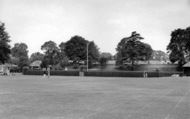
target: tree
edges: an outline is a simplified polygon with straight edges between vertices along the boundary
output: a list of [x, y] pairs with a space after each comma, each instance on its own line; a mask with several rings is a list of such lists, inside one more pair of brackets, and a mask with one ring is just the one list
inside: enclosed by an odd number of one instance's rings
[[88, 48], [88, 56], [89, 66], [92, 67], [93, 63], [98, 61], [99, 59], [100, 54], [99, 51], [98, 46], [93, 42], [95, 41], [91, 41], [90, 43], [89, 41]]
[[63, 42], [61, 42], [59, 46], [60, 49], [62, 53], [65, 53], [65, 50], [64, 52], [65, 48], [65, 43]]
[[97, 46], [93, 41], [91, 42], [88, 41], [83, 38], [84, 37], [79, 36], [75, 36], [70, 39], [70, 40], [65, 43], [65, 48], [64, 50], [70, 61], [71, 59], [73, 62], [74, 63], [79, 64], [77, 63], [83, 62], [87, 60], [87, 44], [88, 46], [88, 52], [89, 50], [88, 55], [89, 63], [91, 64], [93, 62], [98, 61], [99, 55], [99, 50]]
[[168, 54], [160, 50], [153, 50], [153, 52], [151, 58], [153, 60], [164, 61], [168, 61], [169, 57]]
[[146, 43], [141, 42], [139, 45], [138, 49], [139, 53], [138, 60], [145, 60], [146, 61], [150, 59], [152, 55], [153, 50], [152, 49], [150, 45]]
[[189, 27], [185, 29], [177, 29], [173, 31], [172, 30], [170, 42], [167, 47], [167, 49], [169, 53], [169, 58], [172, 63], [177, 62], [178, 62], [178, 67], [180, 71], [182, 69], [182, 65], [186, 63], [189, 59], [190, 53], [190, 27]]
[[103, 57], [109, 60], [111, 60], [113, 56], [112, 55], [111, 53], [107, 52], [102, 52], [100, 55], [100, 57]]
[[8, 34], [5, 30], [5, 24], [0, 22], [0, 63], [4, 64], [5, 62], [9, 60], [10, 57], [9, 56], [11, 52], [10, 47], [10, 45], [8, 44], [10, 41], [10, 39], [8, 38], [10, 38]]
[[70, 63], [68, 63], [69, 61], [68, 57], [66, 55], [65, 50], [64, 52], [65, 48], [65, 43], [63, 42], [61, 42], [59, 46], [60, 52], [59, 56], [60, 58], [60, 65], [63, 69], [64, 68]]
[[112, 57], [111, 53], [105, 52], [101, 53], [100, 56], [99, 61], [101, 66], [105, 66], [107, 63], [107, 61], [112, 59]]
[[88, 41], [83, 38], [84, 37], [79, 36], [75, 36], [73, 37], [68, 41], [65, 43], [65, 50], [64, 50], [69, 59], [70, 60], [71, 60], [75, 63], [80, 63], [78, 62], [86, 60], [86, 50]]
[[59, 63], [59, 58], [60, 60], [59, 55], [59, 49], [56, 44], [56, 43], [52, 41], [48, 41], [46, 42], [41, 46], [41, 50], [43, 50], [45, 55], [44, 56], [42, 63], [44, 67], [47, 67], [49, 65], [55, 65]]
[[44, 57], [44, 54], [43, 54], [39, 52], [34, 52], [36, 53], [32, 53], [30, 57], [30, 61], [31, 63], [37, 60], [38, 60], [42, 61]]
[[15, 44], [14, 45], [14, 46], [11, 50], [12, 57], [16, 57], [14, 58], [18, 59], [18, 64], [15, 65], [18, 65], [21, 70], [23, 70], [21, 69], [25, 66], [28, 66], [29, 61], [28, 54], [28, 46], [24, 43], [17, 43]]
[[13, 57], [11, 54], [10, 56], [9, 63], [17, 65], [18, 63], [19, 65], [19, 58], [17, 57]]
[[118, 44], [116, 49], [117, 51], [117, 64], [123, 65], [123, 64], [127, 62], [131, 62], [132, 69], [133, 71], [135, 61], [142, 60], [147, 60], [151, 57], [152, 51], [152, 49], [150, 45], [142, 42], [139, 40], [141, 40], [144, 38], [140, 36], [141, 35], [135, 32], [132, 32], [131, 36], [129, 37], [123, 38]]

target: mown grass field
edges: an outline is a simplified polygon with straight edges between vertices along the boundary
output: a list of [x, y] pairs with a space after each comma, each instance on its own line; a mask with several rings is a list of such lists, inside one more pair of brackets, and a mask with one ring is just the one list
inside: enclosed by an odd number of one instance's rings
[[190, 119], [190, 77], [179, 77], [157, 78], [119, 78], [87, 77], [70, 77], [58, 76], [47, 78], [40, 76], [0, 76], [0, 119]]

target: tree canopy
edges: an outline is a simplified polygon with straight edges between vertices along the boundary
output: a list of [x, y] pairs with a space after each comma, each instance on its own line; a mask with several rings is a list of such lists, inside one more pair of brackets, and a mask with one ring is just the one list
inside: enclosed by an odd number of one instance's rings
[[88, 57], [90, 62], [93, 62], [98, 61], [100, 55], [98, 46], [93, 42], [95, 41], [90, 41], [88, 45], [88, 50], [89, 50], [88, 54], [89, 56]]
[[17, 43], [15, 44], [14, 45], [14, 46], [11, 50], [11, 54], [13, 58], [14, 56], [17, 60], [18, 59], [17, 65], [20, 67], [21, 70], [24, 66], [28, 66], [29, 61], [28, 54], [28, 46], [24, 43]]
[[43, 54], [39, 52], [34, 52], [36, 53], [32, 53], [30, 57], [30, 62], [32, 63], [34, 61], [38, 60], [42, 61], [44, 57], [44, 54]]
[[180, 28], [173, 31], [172, 30], [170, 42], [167, 47], [167, 49], [169, 53], [169, 57], [170, 61], [174, 63], [174, 62], [178, 62], [179, 67], [181, 70], [182, 65], [188, 61], [189, 61], [190, 55], [190, 27], [189, 27], [185, 29], [180, 29]]
[[68, 65], [69, 63], [68, 64], [69, 60], [67, 56], [66, 57], [65, 48], [65, 42], [61, 42], [59, 45], [60, 53], [59, 52], [60, 62], [60, 66], [64, 68], [64, 67]]
[[168, 61], [169, 59], [169, 58], [168, 54], [160, 50], [153, 50], [152, 57], [151, 55], [151, 60], [155, 60], [164, 61]]
[[49, 65], [55, 65], [59, 63], [59, 58], [60, 60], [59, 55], [59, 47], [58, 49], [57, 44], [53, 41], [49, 41], [45, 42], [41, 47], [41, 50], [43, 50], [45, 55], [44, 54], [43, 62], [42, 60], [43, 67], [47, 67]]
[[78, 63], [82, 61], [86, 61], [87, 57], [87, 44], [88, 46], [88, 50], [89, 62], [93, 62], [98, 60], [99, 54], [99, 50], [97, 46], [93, 41], [91, 42], [84, 39], [83, 37], [79, 36], [73, 36], [70, 40], [65, 43], [65, 50], [64, 50], [69, 59], [73, 61], [73, 63]]
[[152, 49], [150, 45], [142, 42], [140, 41], [144, 38], [142, 37], [141, 36], [141, 35], [136, 32], [132, 32], [131, 36], [129, 37], [123, 38], [118, 44], [116, 49], [117, 51], [117, 63], [122, 65], [123, 64], [127, 62], [131, 62], [133, 68], [135, 61], [142, 60], [147, 60], [151, 57], [152, 53]]
[[10, 38], [8, 34], [5, 30], [5, 24], [0, 22], [0, 63], [4, 64], [5, 62], [9, 60], [10, 57], [9, 56], [11, 52], [9, 43], [10, 41], [10, 39], [8, 38]]
[[107, 61], [112, 59], [112, 54], [108, 52], [102, 52], [100, 55], [99, 61], [101, 66], [106, 66], [107, 62]]
[[66, 56], [64, 51], [65, 47], [65, 43], [63, 41], [59, 46], [58, 48], [57, 44], [53, 41], [47, 41], [49, 42], [45, 42], [41, 47], [41, 48], [44, 52], [44, 54], [45, 54], [43, 59], [42, 62], [42, 67], [48, 67], [48, 65], [52, 65], [55, 68], [64, 68], [67, 64], [68, 66], [68, 60], [67, 56]]

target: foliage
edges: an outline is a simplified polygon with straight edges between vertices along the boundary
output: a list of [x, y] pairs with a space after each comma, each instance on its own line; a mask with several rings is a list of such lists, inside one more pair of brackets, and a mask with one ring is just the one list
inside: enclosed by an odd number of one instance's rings
[[131, 61], [132, 71], [133, 69], [133, 68], [135, 61], [142, 60], [146, 60], [150, 59], [150, 58], [152, 54], [152, 49], [150, 45], [142, 42], [140, 40], [144, 39], [140, 36], [141, 35], [135, 32], [132, 32], [131, 36], [129, 37], [123, 38], [118, 44], [116, 49], [117, 51], [117, 64], [118, 64], [122, 65], [128, 62], [129, 64]]
[[58, 48], [55, 42], [50, 40], [50, 41], [45, 42], [41, 47], [41, 50], [45, 51], [45, 54], [51, 53], [58, 50]]
[[47, 41], [49, 42], [45, 42], [41, 47], [41, 48], [44, 52], [45, 54], [43, 58], [42, 65], [42, 67], [48, 67], [46, 66], [51, 65], [55, 68], [56, 68], [60, 69], [63, 68], [68, 65], [68, 59], [64, 51], [65, 47], [65, 43], [62, 42], [59, 46], [58, 48], [56, 43], [52, 41]]
[[106, 66], [108, 59], [104, 57], [100, 57], [99, 61], [101, 66]]
[[9, 63], [17, 65], [15, 64], [19, 64], [19, 58], [17, 57], [13, 57], [11, 54], [10, 57]]
[[[58, 70], [60, 71], [51, 70], [50, 74], [52, 75], [63, 76], [79, 76], [79, 72], [77, 71], [62, 71]], [[45, 73], [41, 70], [37, 71], [38, 70], [27, 70], [22, 72], [24, 73], [22, 74], [27, 75], [42, 75]]]
[[11, 50], [12, 57], [15, 57], [13, 58], [18, 59], [18, 61], [16, 65], [18, 65], [21, 70], [23, 70], [21, 69], [25, 66], [28, 66], [29, 61], [28, 54], [28, 46], [24, 43], [18, 43], [14, 44], [14, 46]]
[[190, 27], [189, 27], [185, 29], [177, 29], [173, 31], [172, 30], [170, 42], [167, 47], [167, 49], [169, 53], [169, 58], [172, 63], [177, 62], [178, 62], [179, 68], [180, 69], [181, 69], [183, 64], [185, 64], [188, 60], [189, 62], [190, 50]]
[[[84, 72], [84, 76], [94, 76], [98, 77], [96, 76], [103, 77], [143, 77], [144, 71], [136, 71], [138, 72], [134, 71], [114, 71], [116, 72], [108, 71], [87, 71], [89, 72]], [[166, 77], [170, 76], [174, 74], [179, 74], [180, 76], [184, 73], [180, 72], [159, 72], [154, 71], [150, 72], [146, 72], [148, 73], [148, 77]], [[79, 76], [79, 72], [77, 71], [50, 71], [51, 75], [64, 76]], [[24, 72], [22, 73], [25, 75], [43, 75], [43, 71], [27, 70]]]
[[44, 54], [43, 54], [39, 52], [34, 52], [36, 53], [32, 53], [30, 59], [30, 61], [31, 63], [37, 60], [38, 60], [42, 61], [44, 57]]
[[105, 52], [101, 53], [100, 56], [99, 61], [101, 66], [105, 66], [107, 63], [107, 61], [112, 59], [112, 57], [111, 53]]
[[166, 61], [169, 59], [168, 53], [167, 55], [165, 52], [158, 50], [153, 50], [153, 52], [151, 58], [153, 60]]
[[89, 62], [91, 64], [93, 62], [97, 61], [99, 57], [99, 51], [97, 47], [94, 42], [90, 42], [84, 39], [83, 37], [79, 36], [75, 36], [70, 39], [70, 40], [65, 43], [65, 48], [64, 50], [69, 59], [73, 61], [73, 63], [78, 64], [78, 63], [86, 61], [87, 57], [87, 44], [88, 46], [88, 52], [89, 50], [88, 54]]
[[51, 41], [49, 41], [45, 42], [41, 47], [41, 50], [43, 50], [45, 55], [44, 56], [42, 63], [43, 68], [44, 67], [47, 67], [49, 65], [55, 65], [59, 63], [59, 50], [55, 42]]
[[59, 47], [62, 53], [63, 52], [64, 54], [65, 47], [65, 43], [63, 42], [62, 41], [59, 45]]
[[77, 36], [72, 37], [69, 41], [68, 40], [65, 44], [65, 51], [66, 55], [70, 58], [68, 59], [71, 60], [75, 63], [80, 63], [78, 62], [86, 60], [86, 53], [87, 43], [87, 39], [86, 41], [83, 37]]
[[113, 57], [111, 53], [107, 52], [102, 52], [100, 55], [100, 57], [107, 58], [105, 59], [111, 60], [112, 58]]
[[10, 45], [8, 44], [10, 41], [8, 33], [5, 31], [5, 24], [0, 22], [0, 63], [4, 63], [3, 64], [7, 61], [8, 61], [10, 57], [9, 56], [11, 52], [10, 47]]
[[64, 50], [65, 50], [65, 43], [63, 42], [61, 42], [59, 46], [60, 52], [59, 57], [60, 55], [60, 65], [59, 63], [60, 67], [65, 68], [65, 66], [69, 65], [68, 61], [69, 62], [68, 56], [67, 58], [66, 54]]
[[92, 67], [93, 63], [98, 61], [99, 60], [99, 56], [100, 56], [99, 50], [97, 46], [94, 42], [95, 41], [91, 41], [90, 43], [89, 41], [88, 48], [88, 55], [89, 67]]

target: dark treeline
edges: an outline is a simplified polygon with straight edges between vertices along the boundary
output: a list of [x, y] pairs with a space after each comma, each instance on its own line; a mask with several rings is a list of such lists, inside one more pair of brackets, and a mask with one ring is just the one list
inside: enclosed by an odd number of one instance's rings
[[[46, 42], [42, 44], [41, 49], [44, 53], [37, 52], [33, 53], [29, 58], [28, 53], [28, 48], [27, 44], [23, 43], [17, 43], [11, 48], [9, 44], [11, 40], [5, 27], [4, 23], [0, 22], [0, 63], [2, 64], [7, 63], [11, 63], [17, 65], [21, 69], [26, 66], [35, 61], [38, 60], [42, 61], [41, 67], [48, 67], [49, 65], [59, 68], [57, 69], [62, 69], [71, 64], [77, 67], [81, 64], [87, 64], [87, 60], [90, 68], [95, 64], [99, 63], [100, 65], [104, 66], [108, 60], [115, 59], [117, 65], [123, 65], [127, 63], [131, 65], [131, 70], [133, 70], [133, 67], [137, 61], [147, 61], [153, 57], [154, 51], [149, 44], [143, 42], [143, 38], [140, 34], [135, 31], [128, 37], [123, 38], [118, 44], [116, 48], [117, 53], [113, 57], [111, 53], [101, 53], [97, 45], [92, 41], [87, 40], [81, 36], [77, 35], [72, 37], [67, 42], [62, 42], [58, 45], [52, 40]], [[171, 36], [170, 42], [167, 47], [168, 52], [169, 54], [169, 58], [172, 63], [178, 62], [179, 66], [179, 70], [183, 65], [190, 60], [190, 27], [189, 27], [185, 29], [179, 29], [172, 31]]]

